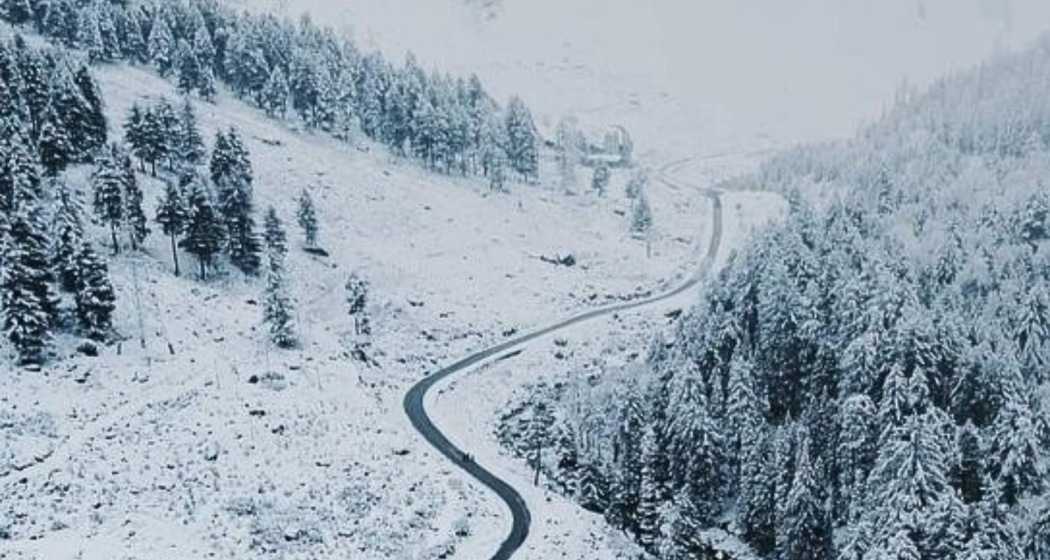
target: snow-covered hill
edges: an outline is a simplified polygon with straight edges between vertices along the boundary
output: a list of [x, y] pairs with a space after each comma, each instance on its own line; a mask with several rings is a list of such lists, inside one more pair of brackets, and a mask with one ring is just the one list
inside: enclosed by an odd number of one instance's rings
[[[616, 176], [608, 198], [565, 195], [549, 181], [534, 186], [512, 185], [510, 194], [491, 195], [480, 182], [431, 174], [364, 141], [351, 145], [294, 131], [222, 93], [216, 104], [195, 103], [205, 138], [234, 125], [245, 139], [254, 166], [256, 207], [274, 206], [291, 228], [296, 193], [309, 188], [321, 212], [321, 243], [332, 255], [325, 260], [303, 254], [296, 231], [289, 266], [303, 348], [282, 353], [268, 345], [261, 323], [262, 282], [235, 273], [207, 283], [172, 276], [167, 238], [154, 231], [143, 252], [110, 260], [118, 296], [117, 329], [128, 339], [94, 359], [76, 354], [71, 336], [57, 341], [62, 355], [38, 373], [9, 368], [0, 379], [0, 491], [5, 497], [0, 512], [0, 552], [18, 558], [107, 558], [117, 555], [154, 558], [245, 557], [276, 549], [290, 558], [341, 557], [351, 550], [354, 558], [426, 558], [451, 546], [481, 556], [503, 533], [507, 521], [491, 498], [429, 451], [401, 413], [400, 398], [411, 383], [452, 357], [577, 309], [654, 290], [691, 270], [710, 217], [709, 205], [692, 190], [653, 183], [650, 194], [657, 223], [650, 258], [644, 243], [629, 236], [622, 173]], [[174, 88], [147, 69], [110, 65], [96, 68], [114, 138], [132, 103], [146, 96], [175, 95]], [[373, 283], [374, 351], [379, 367], [365, 367], [350, 360], [343, 285], [352, 270]], [[596, 519], [584, 524], [546, 515], [545, 531], [567, 524], [594, 553], [606, 558], [605, 529]], [[714, 162], [700, 178], [706, 182], [720, 180], [748, 165], [747, 159]], [[163, 185], [141, 175], [150, 217]], [[575, 267], [554, 266], [538, 257], [572, 252], [578, 261]], [[88, 168], [71, 169], [67, 179], [86, 193]], [[544, 558], [554, 545], [542, 543], [535, 553]], [[91, 235], [102, 245], [106, 234], [98, 228]], [[574, 515], [575, 509], [563, 502], [560, 512]]]

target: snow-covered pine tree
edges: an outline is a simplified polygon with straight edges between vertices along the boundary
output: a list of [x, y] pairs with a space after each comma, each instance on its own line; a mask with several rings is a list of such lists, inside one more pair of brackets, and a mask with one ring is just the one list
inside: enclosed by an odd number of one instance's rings
[[640, 191], [632, 203], [631, 224], [631, 230], [634, 235], [639, 236], [644, 236], [651, 229], [653, 222], [652, 211], [645, 191]]
[[4, 253], [0, 259], [3, 264], [0, 274], [0, 310], [2, 314], [4, 333], [13, 345], [18, 357], [18, 363], [24, 365], [39, 365], [44, 363], [52, 335], [51, 327], [54, 323], [57, 301], [52, 289], [47, 237], [41, 211], [35, 198], [30, 198], [10, 215], [5, 243], [0, 244]]
[[163, 233], [169, 236], [175, 276], [180, 276], [180, 270], [177, 247], [178, 237], [186, 230], [188, 219], [188, 210], [181, 190], [177, 184], [167, 180], [164, 194], [158, 202], [155, 217], [155, 221], [161, 225]]
[[367, 336], [371, 333], [367, 309], [368, 298], [370, 289], [369, 283], [362, 277], [355, 273], [351, 273], [345, 286], [348, 309], [348, 313], [354, 322], [354, 329], [355, 335], [361, 336], [363, 335]]
[[876, 428], [874, 423], [876, 414], [875, 405], [866, 394], [855, 394], [846, 398], [841, 408], [839, 431], [840, 435], [838, 450], [836, 454], [839, 490], [837, 494], [835, 518], [843, 524], [852, 524], [858, 522], [865, 507], [865, 487], [868, 474], [875, 457]]
[[106, 51], [99, 26], [97, 5], [88, 5], [78, 11], [77, 42], [78, 47], [86, 53], [89, 61], [94, 62], [106, 60]]
[[76, 118], [72, 121], [67, 121], [72, 147], [79, 149], [80, 161], [90, 161], [91, 157], [105, 146], [108, 133], [108, 127], [104, 112], [104, 105], [101, 91], [88, 66], [83, 64], [74, 72], [73, 81], [79, 92], [79, 108], [76, 112]]
[[263, 237], [266, 247], [267, 253], [273, 253], [282, 255], [282, 257], [287, 254], [287, 237], [284, 226], [277, 213], [274, 207], [270, 206], [268, 209], [264, 219], [264, 233]]
[[168, 76], [174, 68], [177, 61], [176, 50], [177, 44], [162, 10], [158, 10], [153, 20], [147, 46], [150, 63], [154, 65], [162, 76]]
[[660, 533], [660, 505], [665, 496], [666, 491], [662, 486], [663, 482], [658, 479], [656, 470], [660, 452], [657, 442], [657, 437], [654, 425], [649, 423], [642, 434], [641, 443], [641, 483], [636, 517], [638, 542], [649, 551], [654, 551], [659, 541]]
[[576, 500], [583, 508], [596, 513], [603, 513], [607, 506], [607, 499], [608, 487], [602, 466], [594, 457], [585, 461], [580, 465], [575, 492]]
[[67, 129], [54, 105], [50, 103], [46, 107], [41, 121], [38, 138], [38, 148], [42, 165], [48, 176], [55, 177], [66, 168], [76, 157], [77, 151], [73, 145]]
[[76, 291], [78, 284], [78, 275], [77, 256], [83, 243], [84, 233], [83, 229], [82, 210], [76, 194], [68, 184], [55, 182], [53, 190], [57, 191], [56, 206], [52, 214], [51, 241], [51, 261], [53, 269], [57, 274], [59, 284], [64, 291], [71, 292]]
[[222, 250], [226, 234], [221, 215], [215, 211], [206, 184], [202, 181], [193, 181], [190, 186], [188, 201], [188, 219], [184, 237], [178, 244], [197, 258], [199, 265], [199, 277], [203, 280], [207, 278], [208, 270], [213, 267], [215, 256]]
[[784, 508], [783, 525], [778, 532], [782, 533], [782, 538], [777, 537], [781, 544], [781, 549], [778, 556], [779, 560], [826, 560], [834, 557], [831, 522], [824, 508], [822, 497], [824, 490], [819, 487], [817, 480], [817, 471], [812, 464], [810, 453], [809, 436], [805, 433], [799, 446], [794, 479]]
[[118, 230], [123, 227], [126, 207], [124, 201], [125, 181], [119, 146], [113, 144], [97, 158], [96, 167], [92, 175], [93, 207], [95, 214], [103, 224], [109, 226], [113, 247], [114, 254], [119, 254], [120, 246], [117, 235]]
[[150, 230], [147, 225], [148, 221], [143, 209], [143, 193], [138, 183], [130, 156], [125, 150], [121, 149], [117, 155], [121, 170], [124, 208], [123, 213], [123, 223], [126, 228], [132, 250], [138, 250], [143, 242], [150, 234]]
[[5, 20], [15, 25], [21, 25], [28, 22], [32, 19], [34, 14], [33, 7], [29, 0], [4, 0], [0, 5], [0, 12]]
[[592, 188], [599, 197], [603, 197], [605, 194], [609, 184], [611, 175], [608, 167], [603, 164], [598, 164], [594, 169], [591, 184]]
[[257, 235], [253, 213], [252, 172], [247, 153], [236, 130], [230, 129], [226, 135], [220, 137], [225, 141], [216, 143], [216, 148], [213, 154], [211, 167], [218, 194], [218, 208], [223, 217], [228, 233], [228, 249], [232, 263], [246, 274], [253, 275], [257, 274], [260, 267], [261, 244]]
[[533, 484], [538, 486], [540, 475], [543, 469], [544, 449], [550, 446], [554, 419], [552, 412], [543, 395], [537, 392], [533, 397], [531, 405], [531, 416], [526, 435], [527, 445], [531, 456], [529, 462], [533, 468]]
[[38, 157], [23, 129], [21, 123], [16, 120], [0, 121], [5, 126], [4, 133], [6, 137], [0, 140], [0, 179], [0, 209], [12, 213], [24, 204], [35, 203], [42, 195], [42, 187]]
[[307, 190], [303, 189], [298, 199], [297, 219], [304, 235], [306, 246], [311, 248], [317, 247], [319, 226], [315, 207], [312, 198]]
[[625, 189], [626, 198], [632, 199], [636, 197], [646, 189], [649, 179], [647, 170], [643, 168], [638, 168], [631, 176], [628, 180]]
[[559, 121], [556, 131], [555, 140], [558, 150], [556, 158], [561, 184], [564, 189], [571, 192], [577, 184], [577, 168], [580, 158], [579, 133], [577, 127], [577, 119], [573, 117], [564, 117]]
[[90, 242], [84, 242], [77, 256], [77, 277], [78, 285], [75, 295], [75, 313], [80, 327], [88, 338], [96, 340], [105, 340], [113, 330], [112, 317], [115, 308], [116, 294], [109, 278], [107, 265], [95, 251]]
[[260, 102], [265, 112], [270, 116], [276, 118], [283, 118], [287, 113], [289, 101], [289, 86], [284, 73], [280, 67], [276, 66], [271, 73], [262, 93]]
[[510, 167], [525, 180], [538, 180], [539, 169], [538, 134], [530, 111], [519, 97], [515, 96], [509, 100], [505, 120], [505, 125], [507, 142], [506, 147]]
[[1032, 395], [1035, 391], [1022, 375], [1016, 360], [1010, 359], [1001, 372], [1002, 380], [1002, 405], [996, 419], [989, 442], [988, 457], [989, 470], [1002, 487], [1002, 498], [1012, 506], [1027, 494], [1040, 492], [1047, 486], [1045, 461], [1031, 402]]
[[[267, 253], [268, 261], [266, 290], [264, 296], [264, 321], [269, 327], [269, 333], [271, 341], [280, 348], [292, 348], [297, 344], [298, 340], [294, 330], [293, 323], [294, 305], [288, 293], [284, 261], [284, 254], [276, 247], [272, 247]], [[268, 226], [276, 226], [273, 232], [268, 228], [267, 233], [274, 233], [281, 228], [279, 221], [273, 224], [268, 221]]]
[[201, 65], [193, 49], [187, 41], [183, 40], [178, 40], [176, 49], [177, 89], [184, 96], [190, 95], [195, 91], [199, 90], [202, 77], [202, 70]]
[[129, 146], [132, 152], [140, 161], [140, 169], [145, 169], [144, 165], [149, 158], [148, 135], [146, 128], [146, 115], [139, 102], [134, 102], [129, 110], [123, 126], [125, 139], [125, 143]]
[[189, 98], [185, 98], [179, 113], [179, 133], [177, 155], [180, 162], [185, 165], [196, 166], [203, 163], [206, 153], [204, 141], [198, 127], [196, 114]]
[[176, 171], [179, 155], [179, 144], [181, 137], [181, 129], [179, 115], [171, 101], [166, 97], [161, 97], [155, 104], [153, 110], [156, 120], [150, 124], [154, 127], [150, 132], [159, 160], [166, 161], [166, 166], [169, 171]]

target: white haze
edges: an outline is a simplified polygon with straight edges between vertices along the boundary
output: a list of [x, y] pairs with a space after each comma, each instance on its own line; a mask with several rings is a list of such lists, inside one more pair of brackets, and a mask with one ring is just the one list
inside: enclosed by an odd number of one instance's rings
[[244, 0], [251, 8], [272, 9], [294, 17], [307, 10], [319, 22], [349, 31], [364, 48], [378, 48], [399, 59], [411, 49], [425, 66], [461, 73], [477, 72], [499, 98], [520, 92], [548, 127], [560, 115], [574, 112], [593, 124], [620, 120], [636, 128], [643, 141], [669, 140], [690, 145], [684, 151], [755, 147], [849, 135], [860, 123], [874, 119], [890, 102], [902, 82], [921, 87], [945, 73], [977, 63], [999, 51], [1025, 45], [1050, 26], [1050, 2], [1040, 0], [504, 0], [496, 18], [482, 18], [478, 0]]

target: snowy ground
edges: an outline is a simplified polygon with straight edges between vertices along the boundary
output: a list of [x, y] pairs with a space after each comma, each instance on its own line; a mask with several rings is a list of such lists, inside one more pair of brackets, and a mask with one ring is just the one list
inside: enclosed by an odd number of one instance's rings
[[[113, 261], [120, 302], [119, 329], [130, 338], [96, 359], [67, 355], [40, 374], [8, 367], [0, 378], [0, 529], [0, 558], [245, 558], [275, 549], [288, 558], [436, 558], [453, 547], [461, 558], [481, 558], [502, 538], [508, 523], [500, 504], [428, 449], [401, 413], [401, 397], [412, 382], [438, 365], [503, 337], [505, 332], [548, 323], [574, 310], [671, 285], [691, 270], [710, 221], [710, 205], [687, 186], [674, 188], [653, 180], [650, 193], [656, 221], [652, 258], [628, 234], [622, 175], [615, 176], [610, 198], [566, 197], [550, 185], [490, 197], [479, 183], [429, 174], [363, 144], [353, 147], [295, 132], [224, 96], [217, 106], [197, 105], [207, 137], [232, 124], [242, 129], [254, 158], [258, 205], [272, 204], [290, 222], [295, 192], [309, 187], [322, 212], [322, 242], [333, 256], [322, 261], [294, 251], [290, 261], [304, 342], [302, 351], [273, 352], [259, 329], [261, 284], [233, 275], [207, 284], [171, 277], [167, 240], [154, 233], [147, 254]], [[659, 14], [645, 3], [614, 1], [602, 18], [589, 17], [595, 0], [556, 10], [561, 1], [509, 1], [497, 19], [466, 30], [443, 1], [423, 4], [397, 0], [413, 9], [392, 9], [387, 2], [344, 4], [324, 21], [349, 23], [366, 45], [396, 50], [397, 29], [425, 63], [460, 71], [477, 70], [499, 96], [521, 91], [547, 131], [562, 114], [576, 114], [593, 129], [620, 122], [633, 130], [642, 162], [655, 167], [689, 156], [674, 176], [707, 187], [752, 168], [764, 150], [801, 139], [843, 134], [883, 106], [901, 76], [919, 84], [950, 67], [974, 62], [995, 48], [1022, 41], [1045, 22], [1045, 4], [1027, 1], [968, 2], [955, 15], [973, 18], [946, 40], [944, 0], [915, 2], [901, 2], [873, 17], [857, 0], [829, 26], [821, 23], [827, 7], [815, 0], [793, 17], [815, 17], [812, 28], [834, 30], [780, 56], [789, 26], [771, 18], [749, 31], [747, 15], [764, 6], [757, 0], [729, 19], [677, 13], [699, 3], [667, 3]], [[535, 522], [523, 558], [613, 558], [626, 544], [593, 517], [552, 494], [534, 488], [523, 464], [502, 455], [491, 433], [495, 415], [516, 387], [600, 358], [623, 359], [645, 342], [639, 335], [647, 322], [663, 320], [660, 308], [580, 325], [566, 335], [574, 352], [569, 362], [553, 358], [550, 340], [536, 340], [522, 356], [457, 379], [430, 404], [442, 426], [526, 494]], [[349, 362], [342, 285], [351, 269], [366, 275], [376, 288], [374, 309], [379, 368], [365, 368]], [[783, 205], [769, 194], [726, 193], [722, 258]], [[141, 95], [171, 94], [171, 87], [148, 72], [118, 67], [100, 70], [113, 125]], [[879, 34], [898, 29], [905, 3], [910, 14], [893, 51], [912, 49], [918, 55], [872, 54]], [[549, 30], [534, 52], [521, 53], [528, 36], [513, 28]], [[574, 252], [578, 267], [553, 267], [537, 257]], [[813, 82], [803, 69], [829, 69], [830, 80]], [[745, 53], [731, 38], [759, 37]], [[661, 52], [628, 50], [656, 39]], [[892, 60], [911, 63], [909, 72], [887, 69]], [[966, 39], [968, 48], [927, 48]], [[160, 186], [148, 182], [147, 201], [156, 200]], [[62, 340], [63, 354], [72, 354], [73, 340]], [[681, 44], [692, 35], [706, 43]], [[686, 84], [667, 79], [693, 75]]]
[[[278, 352], [269, 347], [259, 323], [261, 284], [233, 273], [208, 283], [172, 277], [167, 238], [154, 233], [145, 254], [116, 258], [111, 264], [120, 302], [118, 328], [128, 339], [94, 359], [75, 355], [71, 337], [58, 342], [63, 355], [41, 373], [7, 368], [0, 394], [0, 493], [0, 529], [12, 537], [0, 545], [0, 558], [134, 558], [239, 557], [277, 550], [289, 558], [334, 557], [353, 551], [353, 558], [429, 558], [460, 545], [478, 551], [503, 537], [501, 505], [427, 449], [402, 415], [400, 400], [409, 385], [435, 366], [516, 330], [540, 325], [573, 310], [660, 289], [691, 271], [710, 217], [710, 205], [691, 188], [672, 188], [654, 181], [650, 193], [657, 224], [650, 258], [643, 243], [628, 236], [622, 175], [617, 175], [607, 200], [584, 194], [568, 197], [552, 186], [516, 186], [510, 195], [489, 195], [479, 183], [429, 174], [363, 144], [354, 148], [292, 131], [225, 97], [216, 106], [196, 105], [206, 137], [232, 124], [242, 131], [254, 158], [258, 207], [272, 204], [290, 222], [294, 195], [302, 186], [311, 189], [322, 213], [322, 242], [333, 256], [321, 260], [293, 250], [290, 263], [304, 344], [300, 351]], [[363, 274], [376, 286], [374, 310], [378, 368], [359, 367], [347, 359], [348, 334], [341, 287], [351, 269]], [[144, 95], [172, 94], [170, 86], [145, 70], [111, 67], [99, 70], [112, 124], [119, 124], [131, 103]], [[565, 503], [561, 509], [537, 518], [537, 527], [571, 525], [579, 514]], [[577, 256], [577, 267], [555, 267], [537, 257], [569, 252]], [[160, 195], [160, 183], [142, 176], [149, 204]], [[723, 163], [708, 170], [722, 180], [740, 169]], [[85, 182], [88, 169], [77, 169], [70, 179]], [[183, 254], [183, 269], [193, 271], [192, 259]]]

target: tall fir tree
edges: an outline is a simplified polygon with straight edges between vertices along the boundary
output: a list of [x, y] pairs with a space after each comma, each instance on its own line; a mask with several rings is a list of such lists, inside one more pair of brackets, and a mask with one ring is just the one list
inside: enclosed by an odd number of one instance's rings
[[4, 264], [0, 271], [0, 309], [2, 313], [4, 333], [15, 349], [20, 365], [39, 365], [43, 363], [52, 337], [52, 329], [55, 319], [57, 300], [51, 287], [51, 277], [46, 229], [37, 201], [33, 199], [19, 207], [9, 219], [6, 242], [1, 245], [4, 253], [0, 261]]
[[136, 177], [130, 155], [122, 149], [118, 156], [121, 169], [124, 207], [123, 214], [123, 223], [126, 228], [132, 250], [138, 250], [150, 233], [148, 226], [148, 221], [143, 208], [143, 193]]
[[199, 266], [199, 277], [203, 280], [208, 277], [208, 271], [214, 267], [216, 257], [221, 251], [226, 238], [226, 234], [221, 215], [215, 210], [206, 184], [200, 181], [196, 181], [191, 184], [187, 202], [188, 208], [188, 219], [184, 236], [179, 245], [197, 258]]
[[180, 270], [177, 246], [178, 239], [186, 229], [188, 220], [188, 211], [182, 192], [177, 183], [168, 181], [165, 186], [165, 193], [158, 202], [156, 212], [155, 221], [161, 225], [163, 233], [169, 237], [175, 276], [180, 276]]
[[114, 254], [119, 254], [120, 246], [118, 239], [118, 231], [123, 227], [126, 207], [124, 201], [124, 186], [125, 182], [119, 148], [115, 143], [97, 159], [96, 167], [92, 175], [93, 207], [95, 214], [103, 224], [109, 226]]
[[297, 220], [303, 232], [305, 241], [307, 247], [317, 247], [319, 226], [315, 207], [312, 198], [307, 190], [303, 189], [298, 199]]
[[520, 98], [512, 97], [507, 108], [505, 125], [507, 142], [506, 149], [511, 168], [526, 180], [538, 180], [539, 167], [538, 134], [531, 113]]
[[75, 313], [80, 327], [88, 338], [99, 340], [105, 340], [113, 330], [113, 314], [116, 308], [116, 294], [109, 278], [108, 267], [89, 242], [84, 242], [77, 256], [77, 276], [78, 286], [75, 296]]
[[84, 233], [81, 207], [75, 193], [69, 185], [64, 183], [56, 183], [54, 188], [57, 192], [56, 205], [53, 213], [51, 233], [52, 244], [51, 249], [52, 266], [57, 275], [61, 288], [68, 292], [76, 291], [78, 284], [78, 275], [77, 256], [83, 243]]
[[817, 481], [818, 469], [814, 468], [810, 454], [809, 438], [807, 433], [803, 438], [798, 450], [794, 480], [785, 505], [785, 513], [783, 517], [781, 548], [779, 555], [780, 560], [826, 560], [834, 557], [831, 523], [824, 507], [823, 490]]

